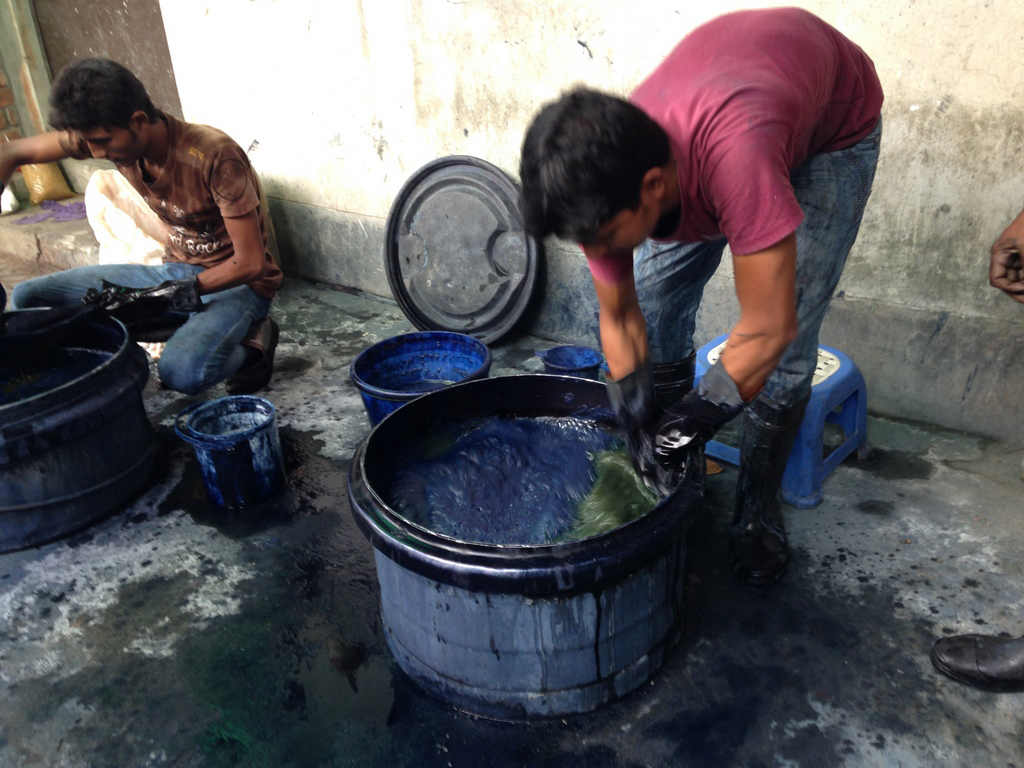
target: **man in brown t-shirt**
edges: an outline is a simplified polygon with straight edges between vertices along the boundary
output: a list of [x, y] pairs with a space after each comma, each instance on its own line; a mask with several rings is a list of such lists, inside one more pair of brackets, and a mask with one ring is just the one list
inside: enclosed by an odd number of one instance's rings
[[279, 328], [267, 313], [283, 277], [268, 249], [266, 207], [259, 181], [244, 152], [229, 136], [214, 128], [182, 122], [155, 109], [141, 82], [125, 67], [107, 59], [85, 59], [62, 70], [52, 88], [50, 121], [56, 131], [0, 144], [0, 183], [5, 183], [18, 165], [70, 158], [108, 158], [154, 210], [167, 229], [163, 265], [114, 264], [77, 268], [30, 280], [16, 286], [11, 296], [14, 309], [80, 303], [89, 292], [129, 325], [162, 316], [175, 316], [184, 323], [171, 335], [157, 366], [163, 386], [191, 395], [225, 379], [228, 393], [252, 392], [266, 385], [271, 375]]

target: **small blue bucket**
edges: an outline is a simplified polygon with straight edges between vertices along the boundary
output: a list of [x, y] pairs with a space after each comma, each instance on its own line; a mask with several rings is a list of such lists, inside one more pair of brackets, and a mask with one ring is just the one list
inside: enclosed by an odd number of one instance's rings
[[398, 335], [375, 344], [361, 352], [350, 365], [350, 378], [361, 393], [371, 426], [375, 426], [386, 416], [411, 400], [454, 383], [487, 378], [491, 363], [491, 353], [486, 344], [469, 335], [443, 331], [425, 331]]
[[275, 409], [271, 402], [261, 397], [237, 394], [194, 405], [181, 412], [175, 421], [175, 432], [184, 440], [192, 445], [201, 468], [205, 489], [210, 500], [223, 507], [237, 509], [269, 499], [282, 489], [285, 479], [279, 436], [275, 421]]
[[545, 373], [574, 376], [598, 381], [600, 366], [603, 360], [602, 354], [595, 349], [583, 346], [565, 345], [546, 350], [538, 350], [536, 354], [540, 357], [544, 364]]

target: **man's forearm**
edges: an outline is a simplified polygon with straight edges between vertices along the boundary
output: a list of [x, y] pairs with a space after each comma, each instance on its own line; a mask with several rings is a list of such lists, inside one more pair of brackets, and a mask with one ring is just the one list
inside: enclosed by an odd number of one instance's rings
[[722, 365], [735, 383], [744, 401], [748, 402], [759, 393], [765, 382], [778, 363], [791, 340], [789, 335], [746, 334], [741, 330], [734, 329], [730, 335], [721, 356]]
[[1000, 235], [995, 244], [994, 249], [1001, 245], [1014, 247], [1019, 249], [1024, 243], [1024, 210], [1022, 210]]
[[603, 352], [613, 379], [619, 379], [635, 371], [648, 358], [648, 346], [646, 322], [642, 313], [630, 271], [617, 281], [607, 281], [595, 278], [594, 284], [599, 310], [599, 327]]
[[14, 160], [9, 149], [9, 142], [0, 142], [0, 187], [6, 187], [9, 182], [14, 171], [18, 164]]
[[602, 347], [612, 379], [620, 379], [638, 369], [647, 360], [648, 352], [646, 326], [641, 312], [633, 312], [613, 317], [606, 312], [601, 312], [599, 322]]
[[758, 252], [733, 258], [736, 290], [741, 312], [739, 320], [731, 332], [721, 358], [723, 367], [736, 384], [743, 399], [748, 402], [758, 393], [798, 331], [795, 294], [796, 240], [793, 234], [775, 245]]
[[264, 275], [267, 266], [258, 213], [254, 210], [240, 217], [225, 217], [225, 228], [234, 248], [233, 255], [220, 263], [203, 271], [199, 276], [200, 291], [204, 295], [246, 284], [258, 279]]
[[0, 142], [0, 183], [8, 184], [15, 170], [23, 164], [51, 162], [69, 157], [66, 151], [60, 146], [59, 135], [55, 131], [31, 137], [5, 142]]
[[262, 277], [265, 271], [265, 264], [261, 262], [256, 269], [251, 268], [251, 261], [240, 262], [232, 258], [217, 265], [204, 270], [198, 275], [200, 290], [201, 294], [205, 295], [247, 284]]

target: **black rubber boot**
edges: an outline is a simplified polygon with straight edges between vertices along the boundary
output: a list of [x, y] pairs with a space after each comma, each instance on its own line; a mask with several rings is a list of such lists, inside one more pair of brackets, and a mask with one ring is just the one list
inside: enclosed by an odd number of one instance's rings
[[687, 357], [681, 360], [653, 364], [652, 369], [657, 405], [664, 409], [676, 402], [692, 389], [695, 375], [695, 365], [696, 353], [692, 353]]
[[740, 442], [740, 464], [731, 542], [734, 570], [743, 581], [756, 586], [769, 586], [785, 576], [789, 559], [789, 550], [780, 507], [779, 495], [782, 479], [794, 439], [798, 433], [809, 395], [796, 405], [784, 407], [763, 396], [757, 396], [744, 411]]

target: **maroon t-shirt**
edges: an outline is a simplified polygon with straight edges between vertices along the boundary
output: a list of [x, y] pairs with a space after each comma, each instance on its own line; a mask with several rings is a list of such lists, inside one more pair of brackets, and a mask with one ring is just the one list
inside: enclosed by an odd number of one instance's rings
[[734, 254], [750, 253], [772, 246], [796, 230], [803, 217], [790, 182], [790, 171], [812, 155], [849, 147], [871, 132], [878, 120], [884, 95], [872, 62], [860, 48], [827, 23], [801, 8], [781, 8], [735, 12], [712, 20], [687, 35], [629, 99], [662, 126], [668, 134], [677, 165], [683, 211], [677, 230], [664, 239], [692, 243], [725, 235]]
[[[266, 262], [264, 277], [248, 284], [256, 293], [267, 298], [274, 298], [283, 278], [267, 247], [266, 208], [259, 180], [243, 150], [226, 134], [212, 127], [183, 122], [169, 115], [161, 115], [168, 125], [168, 157], [159, 176], [148, 184], [138, 163], [117, 168], [140, 194], [168, 228], [170, 240], [164, 261], [177, 261], [207, 267], [214, 266], [233, 256], [234, 248], [223, 219], [245, 215], [254, 210], [258, 212]], [[63, 132], [60, 138], [61, 147], [72, 157], [79, 159], [91, 157], [88, 145], [73, 132]]]

